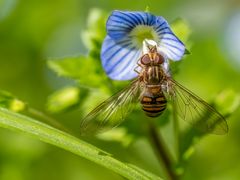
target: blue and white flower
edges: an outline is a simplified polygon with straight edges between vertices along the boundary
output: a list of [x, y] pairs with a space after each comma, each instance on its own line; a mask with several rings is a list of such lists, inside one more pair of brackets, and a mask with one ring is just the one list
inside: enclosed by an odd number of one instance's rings
[[151, 14], [146, 12], [122, 11], [113, 11], [109, 17], [107, 23], [107, 35], [103, 43], [101, 53], [101, 58], [103, 67], [107, 74], [111, 79], [120, 80], [129, 80], [137, 77], [137, 73], [133, 70], [137, 67], [137, 62], [143, 53], [143, 44], [146, 39], [153, 41], [156, 43], [159, 53], [163, 54], [167, 62], [169, 58], [170, 60], [177, 61], [181, 59], [184, 54], [185, 50], [185, 46], [176, 36], [172, 31], [167, 21], [163, 17], [159, 16], [155, 16]]

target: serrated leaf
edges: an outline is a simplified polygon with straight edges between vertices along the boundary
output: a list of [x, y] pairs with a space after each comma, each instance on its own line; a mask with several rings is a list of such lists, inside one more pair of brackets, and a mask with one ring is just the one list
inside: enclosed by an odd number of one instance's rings
[[84, 56], [80, 56], [78, 57], [68, 57], [63, 59], [55, 60], [49, 60], [48, 63], [48, 67], [54, 71], [60, 76], [71, 78], [77, 80], [82, 84], [93, 87], [99, 87], [105, 83], [106, 82], [104, 82], [107, 78], [99, 62], [98, 62], [91, 58], [88, 58]]
[[0, 108], [0, 127], [20, 132], [23, 132], [27, 134], [44, 142], [54, 145], [67, 151], [75, 154], [81, 157], [85, 158], [109, 169], [119, 174], [127, 179], [133, 179], [131, 180], [142, 179], [146, 180], [155, 179], [162, 179], [157, 176], [153, 174], [139, 168], [134, 168], [128, 164], [121, 162], [114, 158], [108, 153], [102, 150], [97, 148], [92, 145], [85, 142], [84, 141], [64, 132], [38, 121], [26, 116], [21, 115], [10, 111], [6, 109]]

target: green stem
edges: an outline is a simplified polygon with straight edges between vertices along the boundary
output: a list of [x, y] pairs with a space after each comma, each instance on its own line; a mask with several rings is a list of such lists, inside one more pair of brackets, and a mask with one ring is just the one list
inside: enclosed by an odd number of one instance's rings
[[179, 179], [177, 175], [174, 170], [174, 162], [172, 157], [171, 156], [170, 152], [167, 148], [160, 133], [158, 133], [158, 129], [155, 127], [157, 127], [152, 120], [153, 119], [148, 118], [149, 129], [148, 131], [150, 139], [150, 141], [152, 145], [156, 155], [161, 164], [164, 166], [164, 171], [165, 169], [166, 174], [170, 180], [175, 180]]
[[108, 153], [102, 150], [97, 148], [92, 145], [87, 143], [82, 140], [75, 137], [65, 132], [59, 130], [43, 123], [26, 116], [12, 112], [6, 109], [0, 108], [0, 127], [20, 132], [23, 132], [42, 141], [56, 146], [60, 148], [64, 149], [69, 152], [71, 152], [81, 157], [83, 157], [111, 170], [126, 178], [126, 179], [135, 180], [141, 179], [142, 180], [148, 180], [152, 179], [156, 180], [161, 179], [155, 175], [139, 168], [128, 164], [125, 162], [121, 162], [114, 158]]
[[[179, 124], [177, 114], [173, 112], [173, 127], [174, 139], [175, 149], [176, 159], [177, 163], [179, 163], [180, 153], [180, 137], [179, 128]], [[176, 109], [176, 107], [174, 106], [176, 106], [173, 102], [173, 108]]]
[[38, 118], [47, 123], [57, 128], [58, 129], [62, 130], [71, 134], [73, 133], [69, 132], [71, 131], [67, 129], [56, 120], [51, 117], [48, 116], [42, 112], [36, 109], [29, 107], [27, 109], [27, 113], [28, 113], [36, 118]]

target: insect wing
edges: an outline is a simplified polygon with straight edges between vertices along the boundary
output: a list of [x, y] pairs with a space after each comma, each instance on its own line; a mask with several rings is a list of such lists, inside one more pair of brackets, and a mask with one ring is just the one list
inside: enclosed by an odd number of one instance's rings
[[226, 134], [228, 131], [228, 126], [226, 121], [224, 117], [217, 111], [211, 106], [203, 100], [193, 93], [174, 80], [170, 79], [166, 84], [168, 84], [168, 87], [166, 88], [168, 92], [167, 93], [173, 103], [173, 107], [175, 111], [176, 110], [178, 115], [184, 120], [189, 122], [201, 131], [203, 132], [217, 134]]
[[94, 109], [82, 120], [81, 125], [81, 134], [84, 135], [91, 135], [106, 131], [111, 129], [117, 126], [122, 122], [124, 121], [126, 117], [133, 109], [138, 101], [140, 91], [139, 81], [135, 80], [127, 87], [114, 95], [102, 103]]

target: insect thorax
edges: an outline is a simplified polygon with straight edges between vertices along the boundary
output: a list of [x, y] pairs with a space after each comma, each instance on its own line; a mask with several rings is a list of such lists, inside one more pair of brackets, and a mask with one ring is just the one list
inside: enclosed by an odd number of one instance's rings
[[157, 85], [161, 84], [161, 83], [163, 80], [164, 76], [162, 68], [159, 66], [145, 66], [143, 70], [142, 76], [144, 77], [142, 78], [145, 83], [145, 84], [150, 85]]

